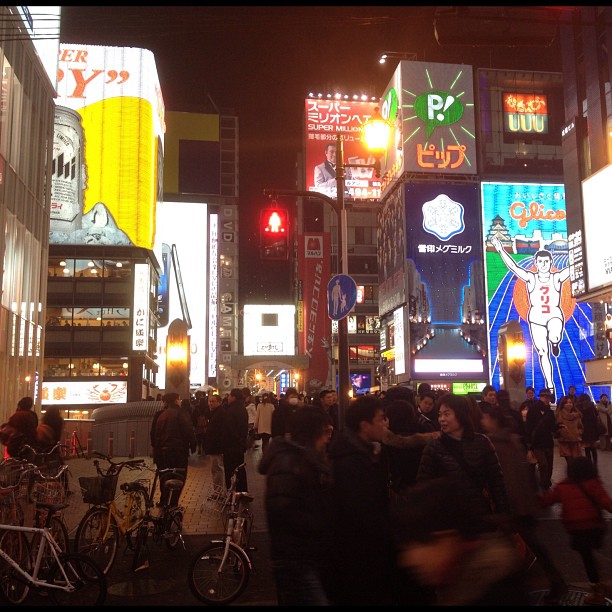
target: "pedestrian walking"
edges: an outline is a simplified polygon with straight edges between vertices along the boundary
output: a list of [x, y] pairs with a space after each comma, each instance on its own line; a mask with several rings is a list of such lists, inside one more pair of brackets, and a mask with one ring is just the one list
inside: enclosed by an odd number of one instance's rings
[[601, 425], [595, 404], [591, 398], [586, 392], [578, 396], [576, 406], [581, 416], [583, 425], [582, 440], [582, 445], [585, 456], [589, 458], [594, 465], [597, 466], [598, 458], [597, 449], [599, 445], [600, 429]]
[[333, 535], [333, 519], [331, 493], [332, 474], [326, 451], [333, 429], [329, 416], [323, 408], [310, 406], [298, 410], [292, 419], [288, 437], [276, 437], [263, 455], [258, 467], [259, 473], [266, 475], [265, 508], [270, 541], [270, 550], [279, 606], [330, 605], [324, 581], [331, 575], [330, 541]]
[[221, 397], [217, 394], [211, 394], [208, 399], [209, 415], [209, 419], [204, 442], [204, 452], [210, 459], [210, 468], [213, 485], [218, 493], [222, 492], [225, 488], [224, 466], [223, 455], [225, 428], [225, 408], [222, 404]]
[[581, 415], [575, 406], [573, 397], [568, 395], [561, 398], [559, 402], [556, 416], [557, 430], [556, 434], [560, 458], [563, 457], [568, 464], [573, 458], [583, 456], [581, 441], [582, 441], [583, 425]]
[[265, 393], [261, 396], [261, 400], [257, 406], [257, 410], [255, 422], [255, 429], [262, 442], [262, 452], [265, 452], [268, 447], [272, 434], [272, 417], [275, 410], [275, 406], [269, 394]]
[[333, 589], [330, 595], [333, 605], [393, 605], [397, 599], [396, 589], [397, 583], [394, 543], [390, 529], [386, 462], [381, 457], [381, 444], [387, 424], [382, 401], [374, 395], [360, 395], [351, 401], [345, 415], [345, 427], [333, 439], [329, 451], [333, 469], [333, 489], [334, 510], [333, 539], [330, 543], [334, 566]]
[[606, 526], [601, 510], [612, 512], [612, 500], [598, 476], [596, 466], [586, 457], [577, 457], [567, 464], [567, 477], [542, 496], [541, 503], [545, 506], [561, 503], [561, 520], [570, 538], [571, 548], [580, 554], [587, 576], [591, 584], [591, 593], [583, 600], [586, 605], [606, 605], [606, 589], [601, 580], [599, 567], [593, 551], [602, 548]]
[[610, 404], [607, 394], [602, 393], [599, 400], [596, 404], [596, 407], [601, 424], [600, 431], [600, 450], [604, 451], [608, 451], [612, 449], [611, 445], [612, 429], [612, 404]]
[[551, 487], [554, 455], [554, 435], [557, 429], [555, 414], [551, 407], [552, 393], [547, 389], [541, 389], [538, 395], [539, 399], [529, 406], [527, 413], [525, 425], [525, 435], [528, 450], [532, 451], [537, 463], [537, 472], [541, 490], [546, 491]]
[[[167, 407], [162, 411], [156, 419], [152, 436], [157, 459], [157, 465], [160, 470], [171, 468], [178, 469], [186, 480], [189, 453], [195, 451], [196, 447], [195, 431], [189, 409], [181, 406], [179, 394], [171, 392], [164, 395], [163, 400]], [[170, 499], [171, 492], [165, 487], [165, 481], [177, 477], [169, 473], [160, 478], [160, 503], [172, 505], [178, 503], [178, 499]]]
[[[242, 390], [238, 388], [233, 388], [228, 395], [224, 421], [223, 452], [225, 483], [228, 490], [231, 485], [231, 478], [235, 469], [245, 462], [245, 453], [247, 449], [248, 421], [248, 414], [244, 402]], [[246, 470], [242, 467], [238, 472], [236, 485], [237, 491], [248, 492], [248, 487]]]

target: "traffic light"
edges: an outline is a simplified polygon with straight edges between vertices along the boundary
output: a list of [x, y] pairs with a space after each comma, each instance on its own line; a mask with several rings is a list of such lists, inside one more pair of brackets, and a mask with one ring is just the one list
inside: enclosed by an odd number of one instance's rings
[[261, 211], [260, 218], [260, 240], [261, 258], [265, 260], [287, 260], [289, 256], [289, 238], [288, 217], [287, 210], [280, 208], [269, 208]]

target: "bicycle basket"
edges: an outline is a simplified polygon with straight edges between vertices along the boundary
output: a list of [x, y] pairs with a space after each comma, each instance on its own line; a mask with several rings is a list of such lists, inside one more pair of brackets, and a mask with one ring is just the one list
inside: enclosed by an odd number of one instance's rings
[[103, 504], [114, 500], [118, 479], [118, 475], [102, 476], [98, 476], [89, 477], [79, 477], [79, 484], [81, 488], [84, 502], [90, 504]]
[[56, 481], [50, 481], [46, 482], [36, 482], [33, 494], [33, 498], [36, 502], [41, 503], [60, 504], [64, 503], [65, 495], [65, 491], [63, 483]]

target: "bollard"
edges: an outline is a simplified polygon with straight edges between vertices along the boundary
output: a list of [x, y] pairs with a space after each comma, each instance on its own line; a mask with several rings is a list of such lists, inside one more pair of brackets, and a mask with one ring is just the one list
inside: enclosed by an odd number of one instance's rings
[[130, 435], [129, 446], [129, 459], [133, 459], [135, 455], [135, 432], [131, 431]]
[[71, 456], [74, 457], [78, 456], [77, 445], [77, 434], [76, 430], [72, 433], [70, 445], [71, 452]]
[[112, 458], [113, 457], [114, 437], [114, 432], [110, 431], [109, 433], [108, 442], [108, 456]]
[[92, 434], [93, 433], [89, 432], [87, 437], [86, 448], [86, 455], [87, 459], [91, 459], [92, 455], [93, 441]]

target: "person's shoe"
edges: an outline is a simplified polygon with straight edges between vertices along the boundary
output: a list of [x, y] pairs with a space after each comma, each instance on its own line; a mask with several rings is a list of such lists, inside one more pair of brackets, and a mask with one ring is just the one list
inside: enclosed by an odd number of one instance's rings
[[591, 592], [584, 598], [583, 603], [586, 605], [592, 605], [605, 606], [607, 602], [606, 603], [605, 590], [605, 586], [601, 583], [596, 584], [591, 584]]

